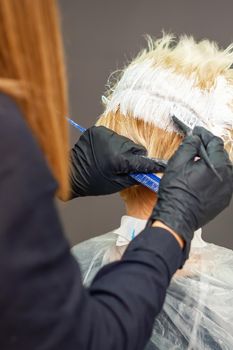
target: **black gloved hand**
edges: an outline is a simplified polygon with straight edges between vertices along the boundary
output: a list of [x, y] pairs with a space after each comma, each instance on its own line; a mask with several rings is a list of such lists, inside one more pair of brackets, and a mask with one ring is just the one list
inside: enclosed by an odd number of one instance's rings
[[[210, 221], [229, 205], [232, 196], [233, 188], [233, 169], [227, 153], [224, 149], [222, 140], [201, 127], [196, 127], [193, 132], [193, 135], [186, 137], [178, 150], [168, 163], [165, 173], [161, 181], [158, 196], [158, 202], [151, 216], [150, 221], [158, 220], [162, 222], [172, 229], [184, 239], [189, 244], [193, 236], [194, 231], [206, 224]], [[220, 175], [222, 176], [223, 182], [221, 182], [208, 166], [203, 159], [194, 160], [198, 153], [201, 140], [204, 145], [210, 160]]]
[[71, 151], [71, 198], [90, 195], [102, 195], [114, 193], [138, 183], [127, 174], [131, 173], [142, 172], [146, 173], [155, 172], [164, 172], [165, 166], [163, 162], [155, 161], [145, 157], [147, 153], [146, 149], [142, 146], [136, 144], [127, 138], [119, 135], [111, 130], [103, 126], [97, 127], [95, 126], [90, 128], [82, 134], [80, 138]]

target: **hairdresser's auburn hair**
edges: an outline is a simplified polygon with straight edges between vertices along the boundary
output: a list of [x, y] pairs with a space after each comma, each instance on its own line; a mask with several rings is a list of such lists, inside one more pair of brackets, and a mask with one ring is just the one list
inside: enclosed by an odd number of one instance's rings
[[67, 113], [66, 76], [64, 67], [63, 50], [60, 33], [58, 12], [56, 0], [0, 0], [0, 7], [0, 91], [10, 95], [15, 99], [21, 109], [26, 120], [33, 132], [47, 159], [53, 173], [59, 184], [58, 194], [63, 200], [69, 197], [68, 154], [68, 131], [65, 117]]
[[[112, 75], [108, 84], [108, 89], [105, 95], [106, 108], [96, 125], [103, 125], [131, 139], [135, 142], [144, 146], [147, 150], [149, 156], [165, 159], [169, 159], [174, 152], [178, 147], [182, 139], [180, 135], [165, 128], [160, 127], [160, 120], [157, 119], [158, 125], [152, 121], [154, 115], [156, 118], [156, 104], [154, 110], [151, 101], [144, 92], [148, 88], [148, 95], [153, 92], [154, 85], [152, 79], [153, 75], [156, 70], [161, 68], [162, 72], [172, 72], [183, 75], [187, 79], [194, 79], [196, 87], [203, 91], [208, 91], [216, 85], [216, 80], [219, 76], [223, 77], [233, 93], [233, 69], [231, 68], [233, 61], [233, 44], [224, 50], [219, 49], [216, 43], [205, 40], [197, 42], [191, 37], [183, 36], [176, 40], [173, 35], [164, 35], [160, 40], [154, 40], [148, 37], [148, 48], [144, 50], [122, 71]], [[224, 121], [217, 121], [221, 124], [226, 125], [226, 131], [227, 139], [225, 143], [227, 149], [232, 153], [233, 103], [231, 99], [230, 104], [231, 111], [228, 117], [220, 116]], [[126, 201], [140, 199], [143, 190], [141, 185], [122, 191], [123, 197]], [[137, 98], [138, 96], [140, 100], [140, 88], [144, 97], [143, 105]], [[165, 84], [170, 84], [168, 79]], [[125, 90], [127, 93], [127, 98], [125, 95]]]

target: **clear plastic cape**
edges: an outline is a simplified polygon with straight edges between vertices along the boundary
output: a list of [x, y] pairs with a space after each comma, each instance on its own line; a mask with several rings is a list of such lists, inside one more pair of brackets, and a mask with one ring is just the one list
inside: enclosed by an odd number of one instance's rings
[[[182, 270], [178, 270], [171, 281], [162, 310], [155, 320], [152, 334], [146, 350], [169, 350], [173, 349], [182, 350], [192, 349], [205, 350], [233, 350], [233, 251], [225, 248], [204, 242], [201, 237], [201, 231], [196, 231], [192, 245], [189, 259], [185, 264]], [[102, 266], [112, 261], [120, 259], [129, 241], [133, 238], [132, 233], [136, 234], [131, 224], [136, 220], [135, 224], [136, 230], [141, 231], [144, 222], [126, 216], [126, 221], [119, 229], [84, 242], [73, 247], [72, 252], [79, 262], [82, 270], [84, 284], [89, 285], [95, 275]]]

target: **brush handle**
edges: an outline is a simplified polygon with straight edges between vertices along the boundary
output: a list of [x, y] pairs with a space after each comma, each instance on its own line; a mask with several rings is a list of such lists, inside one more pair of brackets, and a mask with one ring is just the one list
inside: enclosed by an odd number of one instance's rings
[[[204, 160], [209, 167], [218, 178], [221, 183], [223, 180], [221, 176], [217, 171], [214, 166], [211, 162], [209, 158], [205, 148], [203, 144], [201, 144], [199, 154], [200, 152], [200, 157]], [[174, 115], [172, 117], [173, 121], [176, 125], [185, 135], [185, 136], [189, 136], [192, 135], [193, 130], [182, 121]]]

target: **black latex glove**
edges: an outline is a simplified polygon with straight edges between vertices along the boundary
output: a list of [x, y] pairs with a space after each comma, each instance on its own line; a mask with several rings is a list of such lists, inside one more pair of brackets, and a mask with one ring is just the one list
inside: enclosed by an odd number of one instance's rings
[[165, 166], [163, 162], [155, 161], [145, 157], [147, 153], [146, 149], [142, 146], [136, 144], [127, 138], [119, 135], [106, 127], [100, 126], [98, 127], [94, 126], [85, 131], [80, 138], [71, 151], [71, 198], [82, 196], [95, 195], [102, 195], [114, 193], [138, 183], [127, 174], [131, 173], [144, 172], [144, 173], [157, 172], [164, 172]]
[[[158, 196], [158, 202], [152, 213], [150, 221], [159, 220], [168, 226], [181, 236], [188, 244], [192, 240], [194, 231], [206, 224], [219, 214], [225, 208], [229, 205], [232, 196], [233, 188], [233, 169], [227, 153], [224, 149], [222, 140], [201, 127], [196, 127], [193, 132], [193, 136], [186, 137], [176, 153], [169, 161], [164, 175], [161, 181]], [[223, 181], [222, 183], [202, 159], [195, 161], [194, 159], [198, 154], [201, 140], [205, 147], [210, 160], [220, 175], [222, 176]]]

